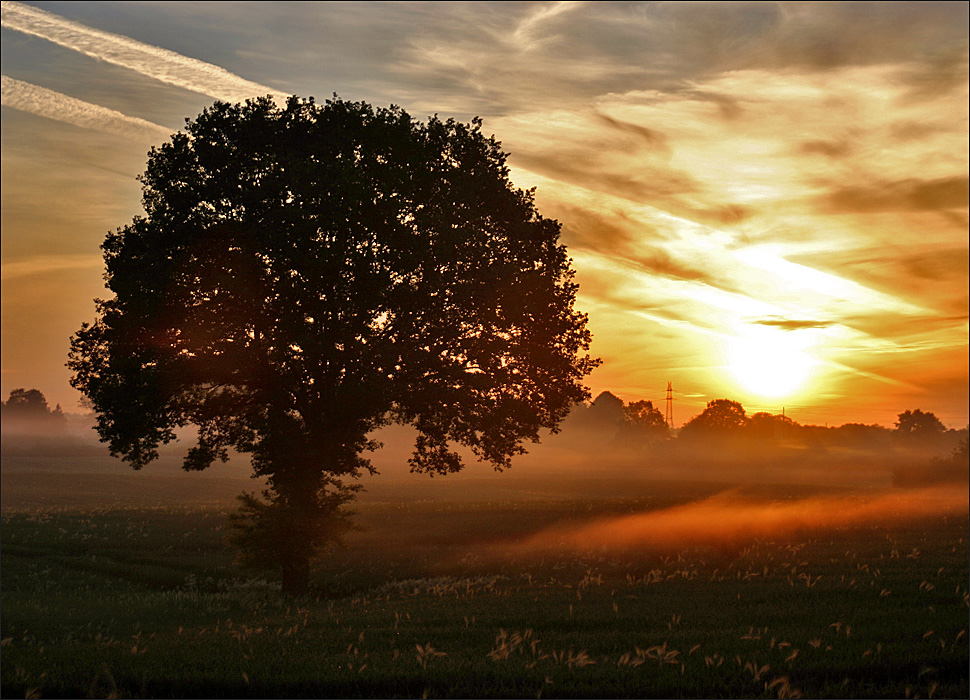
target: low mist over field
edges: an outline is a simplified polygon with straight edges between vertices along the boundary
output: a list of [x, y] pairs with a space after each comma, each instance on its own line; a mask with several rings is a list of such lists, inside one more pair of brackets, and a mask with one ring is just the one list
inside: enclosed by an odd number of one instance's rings
[[[409, 473], [408, 459], [414, 447], [415, 431], [393, 425], [372, 435], [383, 444], [372, 456], [378, 474], [363, 477], [362, 502], [403, 495], [424, 500], [470, 500], [642, 496], [664, 496], [668, 484], [695, 484], [703, 495], [743, 487], [754, 493], [760, 488], [790, 487], [791, 494], [820, 489], [860, 489], [864, 492], [898, 486], [928, 487], [936, 483], [967, 484], [966, 458], [953, 456], [966, 441], [966, 430], [931, 429], [922, 435], [876, 425], [802, 426], [784, 417], [765, 414], [750, 415], [727, 431], [670, 431], [660, 421], [645, 426], [623, 401], [606, 392], [589, 404], [576, 407], [556, 434], [544, 434], [540, 443], [527, 445], [528, 453], [515, 459], [511, 469], [499, 473], [465, 453], [468, 466], [463, 472], [435, 478]], [[184, 430], [180, 440], [162, 448], [160, 460], [137, 473], [110, 455], [95, 433], [93, 416], [49, 412], [47, 416], [31, 421], [4, 419], [3, 452], [4, 506], [33, 503], [80, 503], [87, 498], [129, 504], [184, 500], [202, 503], [231, 502], [240, 491], [260, 488], [244, 455], [238, 455], [199, 474], [182, 471], [182, 459], [195, 434]], [[836, 501], [819, 510], [844, 510]]]
[[729, 491], [698, 501], [665, 509], [617, 517], [597, 518], [586, 524], [545, 529], [512, 546], [516, 552], [541, 552], [566, 547], [578, 550], [675, 552], [687, 546], [709, 546], [742, 545], [758, 540], [790, 537], [794, 535], [816, 537], [828, 531], [875, 524], [902, 523], [931, 516], [961, 515], [968, 511], [968, 490], [938, 487], [897, 493], [867, 495], [790, 497], [784, 500], [757, 498]]

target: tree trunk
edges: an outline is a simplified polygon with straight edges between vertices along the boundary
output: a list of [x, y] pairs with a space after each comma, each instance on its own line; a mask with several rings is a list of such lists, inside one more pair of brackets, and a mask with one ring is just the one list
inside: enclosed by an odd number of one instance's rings
[[294, 597], [303, 597], [307, 595], [309, 590], [309, 579], [310, 567], [309, 556], [294, 555], [287, 561], [283, 563], [282, 572], [282, 594]]

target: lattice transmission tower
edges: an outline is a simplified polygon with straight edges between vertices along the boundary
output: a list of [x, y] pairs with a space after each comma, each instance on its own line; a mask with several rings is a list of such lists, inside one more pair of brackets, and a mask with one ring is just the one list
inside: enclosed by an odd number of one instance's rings
[[666, 424], [669, 429], [673, 429], [673, 406], [672, 385], [670, 381], [667, 384], [666, 396], [665, 419]]

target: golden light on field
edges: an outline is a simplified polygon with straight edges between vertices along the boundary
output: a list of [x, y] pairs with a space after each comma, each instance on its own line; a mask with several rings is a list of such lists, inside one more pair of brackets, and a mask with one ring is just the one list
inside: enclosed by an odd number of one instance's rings
[[966, 515], [968, 509], [966, 488], [958, 486], [921, 488], [903, 492], [847, 496], [822, 495], [790, 499], [766, 501], [744, 496], [739, 492], [725, 491], [705, 499], [663, 509], [623, 515], [594, 518], [582, 524], [553, 525], [514, 544], [511, 551], [533, 552], [566, 547], [579, 549], [620, 551], [635, 548], [642, 550], [747, 541], [755, 538], [770, 539], [798, 533], [812, 533], [882, 522], [902, 523], [932, 516], [939, 517]]

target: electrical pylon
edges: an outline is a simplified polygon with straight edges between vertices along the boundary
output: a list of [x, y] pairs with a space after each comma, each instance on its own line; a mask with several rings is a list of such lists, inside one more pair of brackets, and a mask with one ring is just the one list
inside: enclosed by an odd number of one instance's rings
[[672, 386], [671, 381], [667, 383], [666, 398], [665, 421], [668, 428], [673, 430], [673, 407]]

